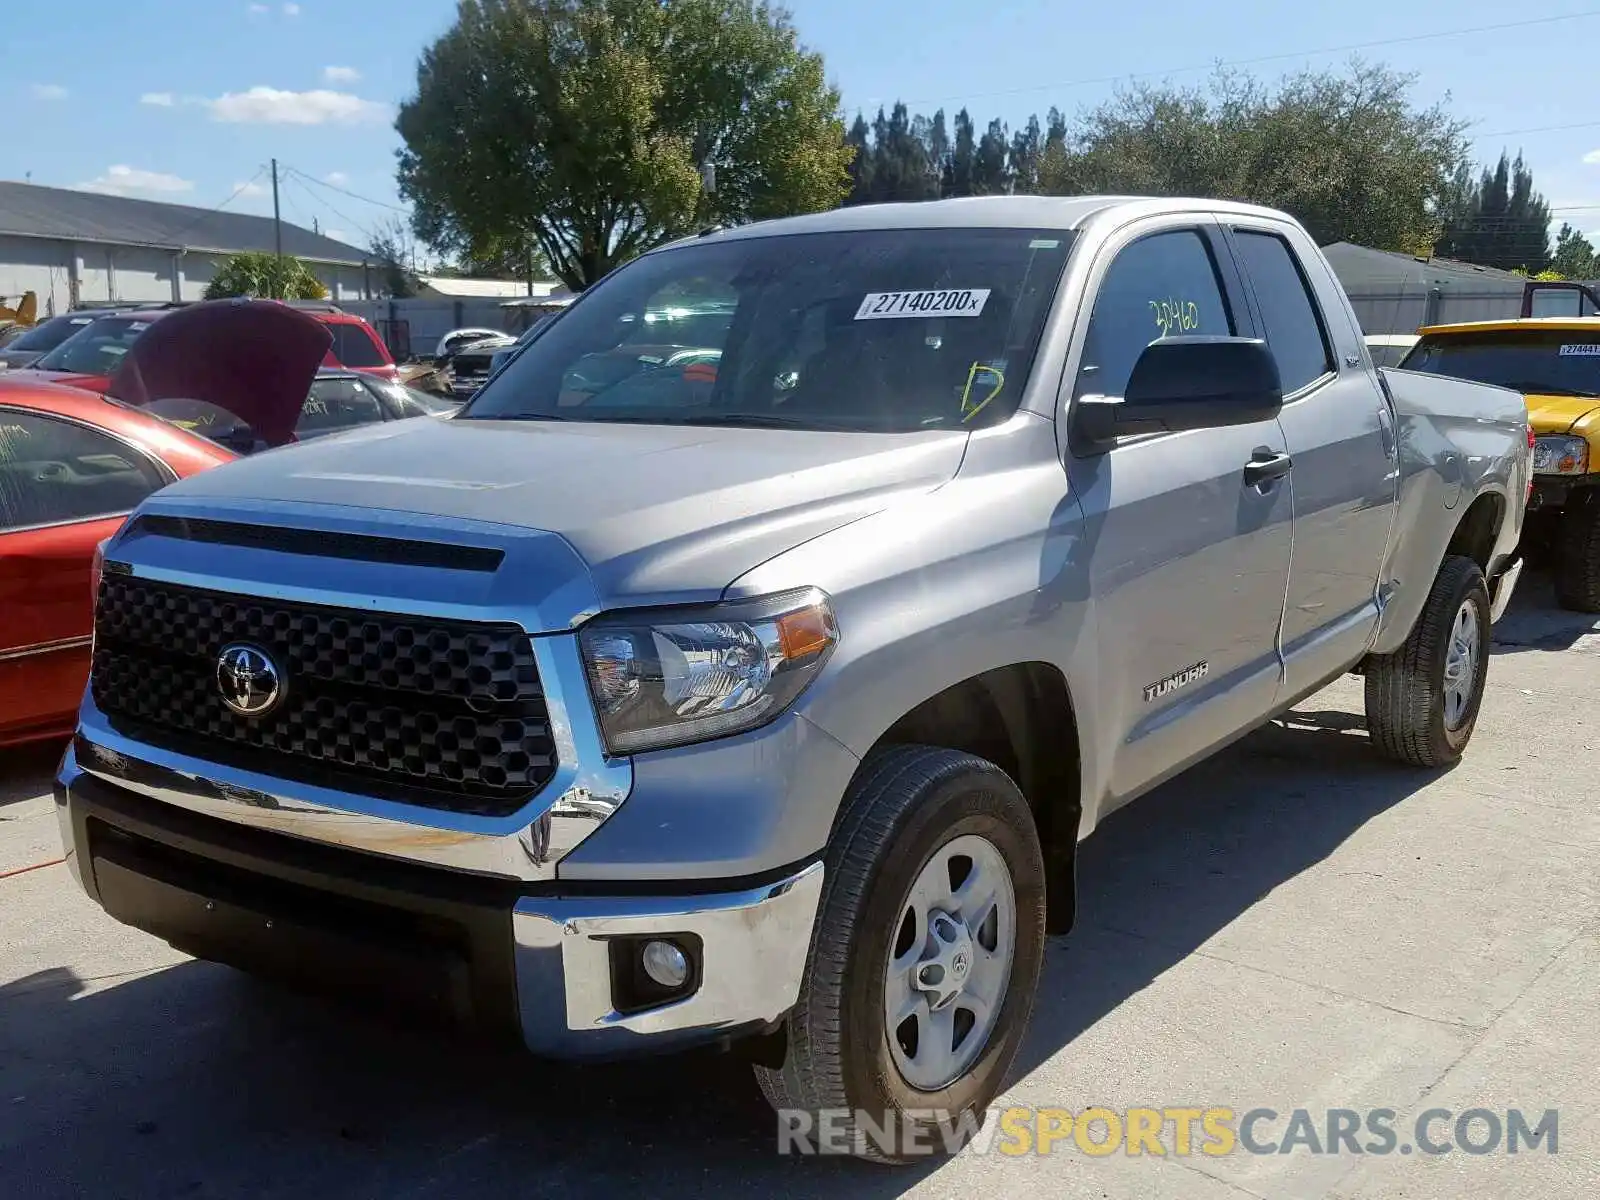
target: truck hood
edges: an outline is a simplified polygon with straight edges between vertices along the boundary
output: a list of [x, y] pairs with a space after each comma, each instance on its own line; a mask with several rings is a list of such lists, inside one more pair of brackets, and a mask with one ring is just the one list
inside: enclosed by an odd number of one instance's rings
[[164, 315], [138, 336], [111, 376], [105, 394], [137, 408], [163, 399], [201, 401], [226, 411], [245, 423], [270, 446], [290, 442], [319, 366], [332, 343], [332, 335], [321, 322], [301, 311], [273, 301], [236, 299], [205, 302]]
[[1600, 432], [1600, 398], [1579, 396], [1528, 394], [1526, 398], [1530, 422], [1536, 433], [1542, 434], [1589, 433]]
[[538, 421], [420, 419], [358, 429], [240, 461], [178, 482], [161, 493], [183, 504], [226, 511], [229, 502], [329, 506], [415, 514], [543, 531], [563, 538], [588, 567], [597, 600], [603, 607], [715, 599], [739, 576], [775, 555], [905, 498], [932, 490], [955, 476], [968, 436], [954, 431], [890, 434]]

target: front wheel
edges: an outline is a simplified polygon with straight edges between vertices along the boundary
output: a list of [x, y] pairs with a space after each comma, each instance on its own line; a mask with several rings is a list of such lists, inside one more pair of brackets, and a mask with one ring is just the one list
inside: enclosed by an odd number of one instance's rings
[[1474, 561], [1458, 555], [1445, 558], [1422, 611], [1406, 642], [1395, 653], [1370, 658], [1365, 671], [1365, 705], [1369, 732], [1375, 746], [1387, 756], [1409, 765], [1424, 767], [1446, 766], [1458, 761], [1473, 733], [1487, 676], [1491, 603], [1482, 571]]
[[900, 745], [873, 753], [860, 768], [827, 855], [824, 891], [799, 999], [789, 1019], [786, 1055], [781, 1068], [756, 1067], [761, 1088], [779, 1114], [780, 1126], [825, 1151], [836, 1148], [876, 1161], [895, 1162], [953, 1150], [979, 1126], [1018, 1051], [1031, 1011], [1045, 944], [1044, 864], [1031, 810], [1013, 781], [991, 763], [956, 751]]

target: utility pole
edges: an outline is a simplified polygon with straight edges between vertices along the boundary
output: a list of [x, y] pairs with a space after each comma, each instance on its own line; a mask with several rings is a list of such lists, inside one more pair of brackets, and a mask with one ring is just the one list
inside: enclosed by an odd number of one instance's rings
[[275, 247], [275, 254], [277, 258], [282, 259], [282, 247], [281, 224], [279, 201], [278, 173], [276, 160], [274, 157], [271, 161], [271, 167], [273, 202], [273, 212]]

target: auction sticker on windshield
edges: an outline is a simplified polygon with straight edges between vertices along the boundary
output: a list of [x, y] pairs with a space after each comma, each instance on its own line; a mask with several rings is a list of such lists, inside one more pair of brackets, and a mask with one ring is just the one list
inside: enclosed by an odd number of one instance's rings
[[909, 318], [927, 316], [956, 317], [976, 317], [982, 313], [991, 290], [984, 288], [886, 292], [866, 294], [859, 307], [854, 320]]
[[1591, 356], [1600, 357], [1600, 344], [1562, 344], [1559, 349], [1559, 356]]

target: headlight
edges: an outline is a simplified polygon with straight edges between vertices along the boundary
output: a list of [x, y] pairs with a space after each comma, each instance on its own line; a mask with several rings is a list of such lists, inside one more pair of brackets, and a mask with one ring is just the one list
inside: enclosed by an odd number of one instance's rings
[[1588, 446], [1585, 438], [1570, 436], [1542, 436], [1536, 438], [1534, 449], [1534, 472], [1539, 474], [1580, 475], [1588, 472]]
[[764, 725], [785, 710], [821, 670], [838, 639], [833, 612], [824, 593], [810, 589], [755, 600], [671, 610], [626, 612], [598, 617], [580, 631], [580, 644], [609, 752], [627, 754], [725, 736]]

